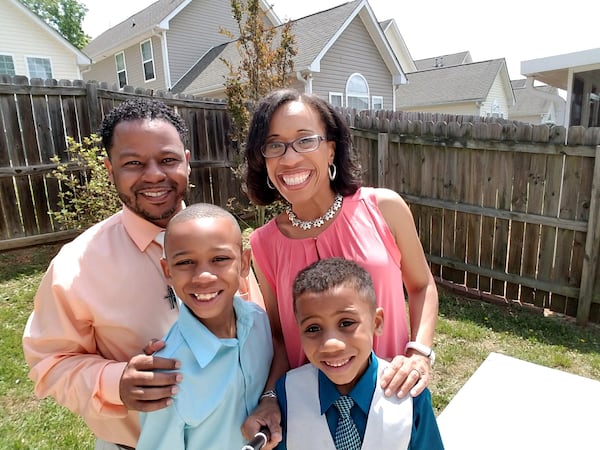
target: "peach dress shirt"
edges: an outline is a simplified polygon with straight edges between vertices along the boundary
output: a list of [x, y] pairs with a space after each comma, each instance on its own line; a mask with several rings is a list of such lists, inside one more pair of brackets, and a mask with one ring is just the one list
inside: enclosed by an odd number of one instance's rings
[[[139, 354], [150, 339], [163, 337], [178, 317], [178, 308], [172, 308], [166, 297], [168, 287], [159, 262], [163, 249], [153, 240], [161, 229], [124, 207], [122, 211], [88, 229], [73, 241], [65, 245], [51, 263], [36, 293], [34, 309], [27, 323], [23, 338], [23, 346], [25, 357], [31, 369], [29, 375], [35, 384], [35, 394], [39, 397], [51, 396], [59, 403], [82, 417], [97, 437], [106, 441], [135, 447], [140, 430], [137, 412], [127, 410], [120, 399], [119, 383], [122, 372], [132, 356]], [[249, 284], [239, 287], [242, 293], [246, 292], [261, 305], [263, 301], [253, 275]]]

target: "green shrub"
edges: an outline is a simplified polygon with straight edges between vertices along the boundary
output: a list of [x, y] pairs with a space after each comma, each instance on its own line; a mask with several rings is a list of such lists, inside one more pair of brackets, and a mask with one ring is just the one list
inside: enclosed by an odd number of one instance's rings
[[52, 157], [52, 162], [56, 163], [57, 167], [49, 176], [59, 181], [58, 210], [49, 212], [53, 219], [66, 229], [84, 229], [108, 217], [118, 211], [121, 207], [121, 202], [115, 189], [109, 179], [104, 163], [106, 152], [101, 146], [100, 139], [97, 135], [93, 134], [84, 138], [82, 143], [75, 141], [72, 137], [68, 137], [68, 147], [69, 161], [61, 161], [58, 156]]

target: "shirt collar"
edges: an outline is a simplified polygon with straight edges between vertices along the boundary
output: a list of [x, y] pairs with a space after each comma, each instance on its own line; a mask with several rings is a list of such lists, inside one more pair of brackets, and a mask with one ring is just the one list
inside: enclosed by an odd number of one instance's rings
[[[122, 222], [125, 229], [140, 251], [144, 252], [154, 239], [159, 232], [165, 230], [141, 217], [130, 209], [125, 205], [123, 205], [122, 214]], [[182, 208], [185, 208], [185, 204], [182, 204]]]
[[[368, 414], [377, 381], [378, 362], [373, 351], [369, 359], [369, 364], [365, 372], [351, 391], [349, 395], [360, 408], [366, 416]], [[327, 378], [323, 372], [319, 370], [318, 374], [319, 384], [319, 395], [321, 407], [321, 414], [325, 413], [341, 395], [337, 389], [336, 385]]]
[[233, 305], [236, 315], [236, 333], [237, 337], [232, 339], [222, 339], [217, 337], [210, 331], [198, 320], [184, 303], [180, 301], [180, 310], [178, 320], [178, 324], [181, 334], [192, 352], [199, 365], [204, 368], [214, 359], [221, 347], [236, 345], [242, 346], [248, 336], [254, 320], [251, 310], [244, 300], [236, 296], [233, 298]]

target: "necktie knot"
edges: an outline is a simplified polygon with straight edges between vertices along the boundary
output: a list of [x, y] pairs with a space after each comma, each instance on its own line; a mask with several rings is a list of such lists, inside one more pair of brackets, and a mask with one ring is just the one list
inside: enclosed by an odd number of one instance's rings
[[354, 403], [353, 399], [348, 396], [340, 396], [334, 403], [339, 412], [339, 416], [335, 436], [335, 444], [336, 450], [358, 450], [361, 446], [361, 439], [355, 424], [350, 414], [350, 411]]
[[339, 412], [339, 413], [343, 420], [349, 418], [351, 408], [355, 404], [352, 398], [348, 396], [340, 396], [334, 403]]

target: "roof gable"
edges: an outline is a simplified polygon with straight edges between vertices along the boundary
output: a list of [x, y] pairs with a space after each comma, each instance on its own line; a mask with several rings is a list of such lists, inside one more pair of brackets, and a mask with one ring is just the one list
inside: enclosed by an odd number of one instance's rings
[[89, 57], [72, 44], [56, 30], [48, 24], [19, 0], [8, 0], [14, 6], [25, 14], [31, 21], [33, 25], [40, 28], [49, 35], [51, 39], [57, 42], [58, 44], [74, 54], [78, 65], [89, 65], [91, 62]]
[[[112, 55], [119, 50], [138, 43], [154, 34], [156, 30], [168, 30], [170, 21], [187, 7], [193, 0], [159, 0], [107, 30], [91, 41], [83, 50], [96, 61]], [[282, 23], [265, 0], [261, 0], [261, 6], [272, 22], [277, 24]], [[210, 6], [206, 0], [195, 0], [204, 1]]]
[[[321, 60], [350, 24], [357, 18], [362, 21], [382, 56], [397, 85], [407, 81], [405, 75], [389, 45], [385, 36], [366, 0], [356, 0], [351, 2], [292, 21], [292, 32], [296, 38], [297, 55], [294, 59], [294, 67], [296, 72], [304, 73], [319, 72]], [[224, 80], [227, 75], [227, 70], [220, 57], [235, 63], [239, 58], [235, 41], [210, 51], [198, 61], [182, 79], [173, 86], [173, 92], [188, 92], [196, 94], [210, 94], [216, 90], [223, 89]]]
[[400, 107], [409, 107], [453, 103], [484, 101], [498, 76], [504, 78], [507, 89], [511, 91], [507, 96], [512, 98], [512, 93], [509, 82], [504, 58], [427, 70], [407, 74], [408, 84], [399, 87], [397, 91], [398, 103]]

